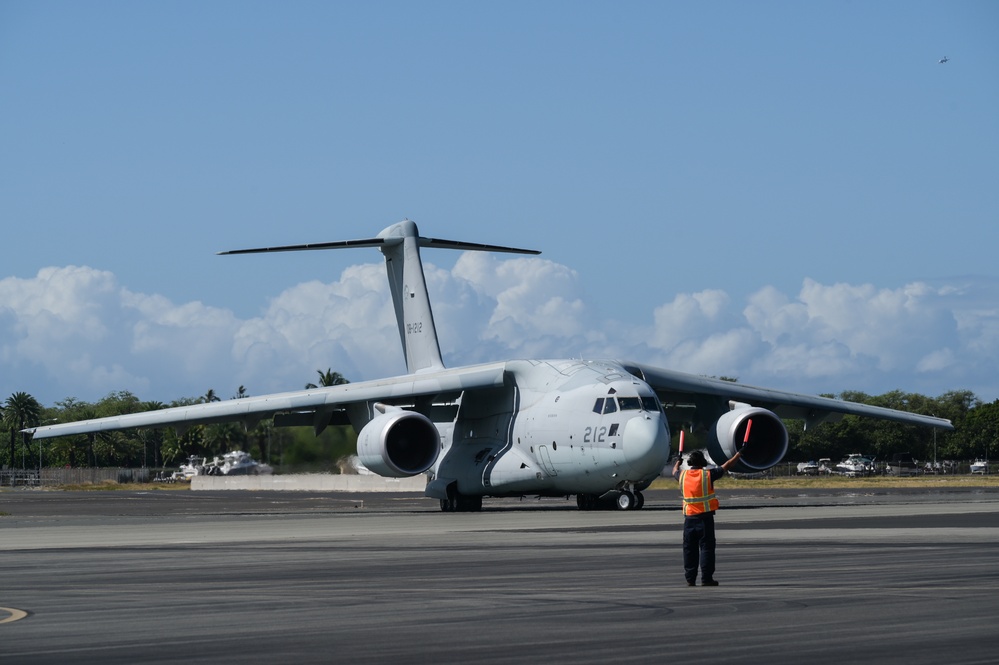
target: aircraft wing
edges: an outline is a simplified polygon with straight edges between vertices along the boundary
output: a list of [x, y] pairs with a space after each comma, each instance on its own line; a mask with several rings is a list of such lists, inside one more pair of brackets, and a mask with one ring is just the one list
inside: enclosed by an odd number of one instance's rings
[[927, 426], [948, 430], [954, 430], [952, 423], [946, 419], [830, 398], [757, 387], [664, 369], [638, 363], [624, 362], [627, 368], [645, 380], [656, 392], [669, 414], [671, 408], [703, 408], [717, 416], [717, 410], [729, 410], [728, 401], [742, 402], [770, 410], [780, 417], [805, 420], [806, 428], [828, 420], [836, 420], [844, 414], [861, 416]]
[[215, 402], [59, 424], [49, 425], [28, 429], [37, 439], [136, 428], [174, 427], [181, 432], [195, 425], [225, 422], [241, 422], [251, 427], [264, 418], [285, 416], [285, 424], [314, 424], [320, 429], [329, 423], [334, 414], [352, 404], [376, 401], [399, 402], [416, 398], [459, 393], [463, 390], [503, 386], [505, 373], [504, 362], [398, 376], [385, 379]]

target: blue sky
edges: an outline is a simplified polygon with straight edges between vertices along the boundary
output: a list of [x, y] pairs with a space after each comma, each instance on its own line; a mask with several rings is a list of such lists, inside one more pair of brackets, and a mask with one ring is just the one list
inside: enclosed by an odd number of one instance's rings
[[454, 364], [518, 357], [625, 357], [777, 388], [814, 392], [905, 390], [933, 395], [968, 388], [987, 401], [999, 398], [999, 185], [999, 5], [993, 2], [502, 2], [170, 2], [8, 2], [0, 3], [0, 239], [0, 396], [25, 389], [47, 404], [71, 396], [90, 401], [118, 388], [161, 401], [245, 386], [251, 394], [298, 388], [328, 366], [357, 380], [404, 372], [376, 250], [219, 258], [224, 249], [369, 237], [406, 216], [426, 235], [541, 249], [540, 259], [426, 252], [445, 361]]

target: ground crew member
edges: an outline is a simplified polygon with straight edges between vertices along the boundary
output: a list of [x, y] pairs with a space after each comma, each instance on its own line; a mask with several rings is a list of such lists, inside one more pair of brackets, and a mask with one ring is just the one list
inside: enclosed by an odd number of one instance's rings
[[679, 457], [673, 468], [673, 477], [679, 482], [683, 497], [684, 528], [683, 535], [683, 559], [685, 576], [688, 586], [695, 586], [699, 566], [701, 572], [702, 586], [719, 586], [713, 577], [715, 570], [715, 542], [714, 514], [719, 505], [714, 489], [713, 483], [724, 475], [729, 468], [741, 457], [741, 451], [736, 453], [719, 468], [706, 469], [706, 459], [701, 451], [694, 451], [687, 456], [688, 469], [681, 472], [683, 457]]

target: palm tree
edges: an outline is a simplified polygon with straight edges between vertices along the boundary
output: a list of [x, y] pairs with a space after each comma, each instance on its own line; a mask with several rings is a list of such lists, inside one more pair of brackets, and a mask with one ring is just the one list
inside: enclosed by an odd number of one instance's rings
[[[140, 430], [139, 435], [143, 442], [143, 467], [146, 467], [146, 456], [147, 444], [152, 443], [153, 468], [159, 466], [160, 450], [162, 444], [163, 436], [162, 430], [158, 428]], [[142, 403], [142, 411], [151, 411], [160, 410], [166, 408], [166, 404], [158, 401], [147, 401]]]
[[214, 389], [209, 389], [205, 395], [200, 398], [200, 402], [205, 403], [219, 402], [222, 400], [217, 395]]
[[338, 372], [333, 372], [329, 367], [325, 372], [317, 369], [320, 379], [319, 386], [310, 382], [305, 385], [305, 389], [314, 389], [320, 386], [325, 387], [348, 384], [350, 382]]
[[[28, 427], [38, 425], [42, 408], [38, 401], [28, 393], [22, 392], [17, 392], [8, 397], [3, 408], [3, 422], [9, 428], [10, 465], [13, 469], [15, 456], [15, 434]], [[28, 435], [22, 433], [22, 445], [27, 445]]]

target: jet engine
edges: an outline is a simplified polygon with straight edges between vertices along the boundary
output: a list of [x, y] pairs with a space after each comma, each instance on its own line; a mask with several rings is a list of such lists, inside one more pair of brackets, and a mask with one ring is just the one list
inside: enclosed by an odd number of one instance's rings
[[708, 442], [708, 451], [712, 459], [719, 464], [733, 456], [738, 450], [742, 450], [742, 455], [734, 470], [744, 472], [755, 472], [767, 470], [779, 463], [787, 452], [789, 443], [787, 431], [781, 419], [772, 412], [765, 409], [748, 405], [739, 405], [721, 416], [709, 431]]
[[357, 446], [358, 459], [371, 471], [385, 477], [407, 477], [422, 473], [431, 468], [436, 461], [440, 451], [440, 436], [438, 430], [428, 418], [417, 412], [398, 409], [386, 412], [374, 418], [363, 427], [358, 435]]

